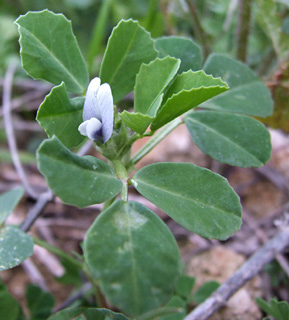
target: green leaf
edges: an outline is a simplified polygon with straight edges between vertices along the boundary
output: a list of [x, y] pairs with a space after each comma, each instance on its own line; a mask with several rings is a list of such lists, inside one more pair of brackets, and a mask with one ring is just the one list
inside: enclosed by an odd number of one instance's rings
[[65, 272], [61, 277], [57, 277], [56, 279], [59, 283], [64, 284], [72, 285], [76, 286], [80, 286], [83, 284], [83, 280], [81, 276], [79, 268], [72, 264], [68, 261], [62, 258], [61, 263], [65, 270]]
[[98, 280], [102, 291], [108, 300], [126, 313], [135, 316], [156, 308], [166, 303], [169, 299], [175, 287], [180, 270], [180, 255], [174, 238], [167, 227], [160, 218], [151, 211], [139, 203], [135, 202], [125, 202], [118, 200], [98, 217], [88, 231], [86, 235], [83, 248], [85, 260], [94, 278]]
[[20, 52], [23, 67], [28, 74], [34, 78], [39, 79], [44, 79], [58, 86], [63, 80], [69, 91], [76, 93], [82, 93], [88, 87], [88, 74], [84, 59], [80, 51], [75, 37], [73, 33], [70, 21], [66, 19], [64, 15], [60, 14], [56, 14], [48, 10], [44, 10], [39, 12], [29, 12], [25, 15], [21, 15], [16, 21], [20, 35], [20, 44], [21, 48]]
[[181, 37], [173, 36], [167, 37], [162, 37], [155, 40], [155, 47], [159, 52], [158, 57], [162, 58], [166, 56], [169, 56], [177, 58], [181, 60], [181, 64], [178, 73], [180, 74], [185, 71], [191, 70], [196, 71], [201, 69], [202, 65], [202, 59], [201, 50], [199, 46], [194, 42], [190, 39]]
[[14, 267], [22, 263], [26, 259], [33, 254], [33, 241], [31, 237], [22, 231], [17, 228], [8, 226], [7, 227], [0, 229], [0, 271], [6, 270]]
[[208, 298], [210, 297], [212, 293], [218, 289], [220, 285], [218, 282], [214, 281], [207, 281], [195, 292], [193, 297], [193, 301], [199, 304], [203, 302]]
[[16, 206], [22, 197], [24, 193], [24, 188], [20, 187], [1, 194], [0, 197], [0, 224], [2, 224], [13, 211]]
[[122, 185], [121, 180], [117, 179], [111, 167], [103, 161], [91, 156], [80, 157], [71, 152], [54, 136], [52, 139], [43, 141], [37, 152], [37, 157], [39, 169], [46, 179], [53, 192], [65, 203], [74, 205], [79, 207], [83, 207], [97, 203], [101, 203], [114, 197], [121, 191]]
[[163, 92], [175, 75], [180, 65], [180, 61], [170, 57], [167, 57], [163, 59], [157, 59], [147, 64], [142, 65], [136, 79], [136, 83], [134, 91], [135, 100], [134, 105], [134, 109], [135, 113], [130, 113], [125, 110], [121, 115], [122, 120], [133, 130], [138, 133], [143, 134], [154, 118], [157, 110], [161, 104], [163, 96], [162, 92]]
[[269, 303], [268, 303], [264, 300], [260, 298], [257, 298], [256, 301], [260, 308], [264, 311], [269, 315], [273, 316], [275, 320], [289, 320], [289, 306], [288, 302], [284, 301], [279, 301], [275, 298], [271, 299]]
[[135, 99], [134, 104], [134, 111], [149, 115], [153, 117], [158, 107], [158, 103], [156, 104], [158, 98], [176, 74], [178, 69], [180, 65], [180, 60], [175, 59], [170, 57], [167, 57], [163, 59], [158, 58], [148, 64], [143, 64], [136, 78], [136, 84], [134, 90], [134, 95]]
[[29, 310], [30, 314], [30, 319], [33, 320], [45, 320], [52, 314], [52, 310], [54, 306], [55, 303], [54, 298], [51, 294], [42, 290], [42, 289], [35, 285], [31, 284], [29, 284], [26, 289], [26, 296], [27, 306]]
[[169, 308], [174, 308], [179, 310], [179, 312], [166, 315], [159, 318], [157, 319], [160, 320], [182, 320], [185, 318], [186, 314], [186, 304], [184, 300], [177, 296], [173, 296], [163, 309], [164, 310], [165, 310]]
[[107, 46], [101, 66], [100, 77], [103, 83], [105, 82], [110, 84], [112, 91], [115, 103], [117, 102], [133, 90], [136, 76], [142, 63], [148, 63], [157, 56], [157, 52], [154, 47], [154, 42], [150, 36], [150, 34], [135, 21], [131, 20], [121, 20], [117, 26], [113, 30], [108, 42]]
[[121, 119], [123, 120], [126, 125], [134, 131], [138, 133], [143, 134], [147, 128], [154, 118], [150, 116], [139, 113], [131, 113], [125, 110], [120, 114]]
[[[1, 292], [0, 295], [0, 319], [11, 320], [18, 320], [19, 315], [21, 312], [19, 305], [15, 299], [7, 292]], [[0, 254], [1, 256], [1, 252]]]
[[129, 320], [127, 317], [120, 313], [116, 313], [112, 311], [107, 309], [89, 308], [80, 307], [78, 308], [73, 308], [65, 309], [49, 317], [48, 320], [69, 320], [74, 319], [78, 317], [84, 316], [86, 320], [105, 320], [109, 319], [116, 320]]
[[83, 122], [82, 113], [84, 101], [84, 98], [69, 99], [66, 89], [65, 83], [61, 83], [61, 85], [54, 87], [41, 104], [37, 114], [37, 120], [41, 126], [46, 132], [49, 137], [56, 136], [68, 148], [77, 147], [85, 138], [78, 132], [78, 126]]
[[204, 71], [208, 74], [210, 74], [215, 77], [221, 77], [223, 81], [226, 81], [230, 87], [230, 90], [206, 102], [202, 103], [200, 107], [217, 110], [251, 115], [253, 116], [266, 117], [272, 114], [273, 110], [273, 103], [270, 92], [263, 82], [261, 82], [255, 74], [245, 65], [235, 60], [220, 54], [211, 54], [204, 65]]
[[195, 284], [195, 278], [185, 275], [181, 275], [181, 276], [179, 279], [176, 289], [176, 294], [186, 300], [188, 300], [191, 294], [193, 288]]
[[219, 78], [214, 78], [210, 75], [206, 75], [203, 71], [194, 72], [190, 70], [178, 76], [168, 90], [164, 98], [163, 105], [158, 111], [156, 117], [151, 126], [151, 130], [156, 130], [162, 126], [205, 101], [227, 90], [228, 90], [228, 85]]
[[208, 170], [189, 163], [156, 163], [143, 168], [134, 175], [132, 182], [136, 189], [145, 197], [164, 211], [181, 225], [189, 230], [207, 238], [226, 239], [241, 227], [241, 207], [239, 198], [228, 183], [225, 178]]
[[201, 111], [190, 114], [185, 118], [185, 122], [188, 129], [194, 142], [202, 151], [221, 163], [226, 163], [234, 166], [245, 167], [259, 167], [265, 164], [270, 159], [271, 148], [270, 135], [265, 126], [256, 120], [247, 116], [209, 111]]

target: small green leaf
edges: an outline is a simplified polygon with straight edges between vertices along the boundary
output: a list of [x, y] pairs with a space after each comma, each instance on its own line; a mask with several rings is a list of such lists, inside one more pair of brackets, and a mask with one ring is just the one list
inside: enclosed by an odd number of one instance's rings
[[64, 83], [52, 89], [40, 106], [37, 115], [37, 120], [41, 126], [46, 132], [49, 137], [56, 136], [68, 148], [77, 147], [85, 138], [78, 132], [78, 126], [83, 122], [82, 113], [84, 101], [84, 98], [69, 99], [66, 89], [65, 83]]
[[[21, 314], [21, 310], [19, 305], [15, 299], [7, 292], [1, 292], [0, 295], [0, 319], [11, 320], [18, 320], [19, 318], [19, 314]], [[1, 252], [0, 254], [1, 256]]]
[[202, 61], [201, 50], [199, 46], [194, 42], [190, 39], [181, 37], [171, 36], [169, 37], [162, 37], [155, 40], [155, 47], [159, 52], [158, 57], [162, 58], [166, 56], [169, 56], [177, 58], [181, 60], [181, 64], [178, 73], [180, 74], [185, 71], [191, 70], [196, 71], [201, 69], [202, 65]]
[[79, 207], [83, 207], [97, 203], [101, 203], [114, 197], [121, 191], [122, 185], [121, 180], [117, 179], [111, 167], [103, 161], [91, 156], [80, 157], [71, 152], [54, 136], [52, 139], [43, 141], [37, 152], [37, 157], [39, 169], [46, 179], [53, 192], [65, 203], [71, 204]]
[[29, 310], [30, 314], [30, 318], [34, 320], [45, 320], [52, 314], [52, 310], [54, 306], [55, 303], [54, 298], [50, 293], [44, 291], [40, 288], [39, 287], [32, 284], [29, 284], [26, 289], [26, 296], [27, 306]]
[[65, 309], [49, 317], [48, 320], [69, 320], [74, 319], [78, 317], [85, 317], [86, 320], [105, 320], [109, 319], [114, 320], [129, 320], [127, 317], [120, 313], [117, 313], [107, 309], [89, 308], [80, 307], [78, 308], [73, 308]]
[[94, 278], [98, 280], [103, 293], [108, 300], [126, 313], [135, 316], [154, 309], [166, 303], [169, 299], [175, 287], [180, 270], [180, 256], [175, 240], [170, 231], [160, 218], [151, 211], [139, 203], [135, 202], [125, 202], [118, 200], [98, 217], [88, 231], [86, 235], [83, 248], [85, 260]]
[[103, 83], [105, 82], [110, 84], [112, 91], [115, 103], [117, 102], [133, 90], [136, 76], [142, 63], [148, 63], [157, 56], [157, 52], [154, 47], [154, 42], [147, 31], [139, 25], [137, 21], [129, 20], [121, 20], [117, 26], [113, 30], [108, 42], [107, 46], [101, 66], [100, 77]]
[[21, 48], [20, 53], [23, 67], [28, 74], [34, 78], [39, 79], [44, 79], [58, 86], [63, 80], [69, 91], [76, 93], [81, 93], [88, 87], [88, 74], [84, 59], [80, 51], [75, 37], [73, 33], [70, 21], [66, 19], [64, 15], [60, 14], [56, 14], [48, 10], [44, 10], [39, 12], [29, 12], [25, 15], [21, 15], [16, 21], [20, 35], [20, 44]]
[[264, 300], [260, 298], [257, 298], [256, 301], [260, 308], [264, 311], [269, 315], [273, 316], [275, 320], [289, 320], [289, 305], [287, 301], [279, 301], [275, 298], [271, 299], [269, 303], [268, 303]]
[[208, 170], [189, 163], [157, 163], [143, 168], [134, 175], [132, 182], [135, 187], [141, 194], [168, 214], [177, 222], [189, 230], [207, 238], [226, 239], [241, 227], [241, 207], [239, 197], [233, 190], [225, 178]]
[[0, 229], [0, 271], [6, 270], [14, 267], [22, 263], [26, 259], [33, 254], [33, 241], [31, 237], [17, 228], [8, 226], [7, 227]]
[[1, 194], [0, 197], [0, 224], [2, 224], [13, 211], [16, 206], [22, 197], [24, 193], [24, 190], [21, 186], [20, 188], [16, 188], [7, 192]]
[[234, 166], [245, 167], [259, 167], [265, 164], [270, 159], [271, 148], [270, 135], [265, 126], [256, 120], [247, 116], [209, 111], [200, 111], [189, 115], [185, 118], [185, 122], [194, 142], [202, 151], [221, 163], [226, 163]]
[[186, 314], [186, 303], [184, 300], [177, 296], [173, 296], [163, 309], [165, 311], [167, 308], [169, 311], [169, 308], [174, 308], [177, 310], [179, 310], [179, 312], [165, 315], [166, 316], [159, 317], [158, 320], [182, 320], [185, 318]]
[[175, 291], [177, 295], [185, 299], [186, 300], [188, 300], [191, 294], [193, 288], [195, 284], [195, 278], [185, 275], [181, 275], [181, 277], [180, 277]]
[[136, 78], [136, 84], [134, 90], [135, 101], [134, 104], [134, 111], [137, 112], [148, 115], [152, 117], [154, 116], [156, 111], [159, 106], [156, 102], [161, 94], [176, 74], [178, 69], [180, 65], [180, 60], [175, 59], [170, 57], [167, 57], [163, 59], [156, 59], [148, 64], [143, 64]]
[[199, 304], [203, 302], [208, 298], [210, 297], [212, 293], [218, 289], [220, 285], [218, 282], [214, 281], [207, 281], [195, 292], [193, 297], [193, 301]]
[[254, 116], [265, 117], [271, 115], [273, 110], [273, 103], [270, 92], [263, 82], [261, 82], [255, 74], [245, 65], [235, 60], [220, 54], [211, 54], [204, 65], [204, 71], [208, 74], [210, 74], [215, 77], [221, 77], [223, 81], [226, 81], [230, 87], [230, 90], [201, 104], [201, 107], [216, 110], [245, 114]]
[[164, 98], [163, 104], [157, 113], [156, 117], [151, 126], [151, 130], [155, 130], [166, 124], [174, 119], [205, 101], [229, 89], [226, 83], [219, 78], [214, 78], [211, 76], [206, 74], [202, 71], [192, 72], [194, 71], [188, 71], [178, 76], [171, 86], [169, 88]]
[[139, 113], [131, 113], [125, 110], [120, 114], [121, 119], [125, 122], [126, 125], [134, 131], [138, 133], [143, 134], [147, 128], [154, 118], [148, 115], [146, 115]]

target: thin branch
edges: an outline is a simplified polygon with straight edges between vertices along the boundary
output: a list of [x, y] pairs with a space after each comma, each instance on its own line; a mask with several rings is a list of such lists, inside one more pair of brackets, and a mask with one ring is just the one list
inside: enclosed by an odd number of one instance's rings
[[37, 199], [38, 196], [29, 183], [21, 163], [19, 157], [16, 141], [14, 133], [13, 124], [11, 114], [11, 96], [12, 86], [14, 74], [16, 70], [16, 65], [11, 64], [8, 69], [5, 75], [3, 87], [3, 113], [4, 123], [7, 139], [8, 144], [14, 166], [24, 187], [26, 191], [32, 198]]
[[191, 312], [184, 320], [206, 320], [215, 312], [225, 305], [228, 299], [248, 281], [260, 272], [268, 263], [274, 259], [276, 255], [284, 250], [289, 244], [289, 227], [287, 226], [282, 229], [270, 240], [254, 254], [224, 283], [219, 287], [215, 293]]
[[190, 13], [192, 18], [192, 22], [194, 27], [194, 30], [198, 39], [199, 39], [202, 45], [204, 58], [205, 59], [207, 58], [210, 52], [207, 36], [207, 35], [204, 29], [203, 28], [196, 8], [192, 1], [193, 0], [186, 0], [186, 2], [189, 8]]
[[252, 0], [239, 0], [239, 9], [238, 11], [239, 13], [237, 31], [237, 51], [236, 55], [237, 59], [242, 60], [240, 61], [246, 62], [247, 58], [248, 38], [249, 38], [250, 28], [251, 14]]

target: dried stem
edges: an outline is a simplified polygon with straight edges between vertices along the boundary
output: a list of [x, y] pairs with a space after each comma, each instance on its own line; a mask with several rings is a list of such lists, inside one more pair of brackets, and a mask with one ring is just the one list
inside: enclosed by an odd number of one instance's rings
[[267, 264], [275, 258], [277, 254], [283, 251], [289, 244], [289, 227], [287, 226], [281, 230], [270, 240], [246, 261], [226, 282], [222, 284], [214, 294], [203, 303], [193, 310], [184, 320], [206, 320], [215, 312], [225, 305], [227, 300], [248, 281], [260, 272], [265, 266]]
[[38, 195], [37, 194], [30, 185], [27, 178], [21, 163], [19, 157], [16, 141], [14, 133], [13, 124], [11, 114], [11, 94], [14, 74], [16, 70], [16, 65], [11, 64], [8, 69], [5, 75], [3, 86], [3, 112], [4, 124], [9, 148], [14, 166], [24, 187], [26, 191], [32, 198], [37, 199]]

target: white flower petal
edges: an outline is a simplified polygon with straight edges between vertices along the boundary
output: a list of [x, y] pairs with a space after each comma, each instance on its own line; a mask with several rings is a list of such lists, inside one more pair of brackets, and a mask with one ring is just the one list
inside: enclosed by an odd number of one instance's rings
[[86, 128], [89, 121], [90, 120], [87, 120], [83, 122], [79, 125], [78, 129], [81, 135], [86, 136], [87, 136], [86, 132]]
[[83, 113], [83, 120], [85, 121], [90, 119], [93, 118], [101, 119], [101, 114], [99, 108], [99, 104], [97, 98], [97, 94], [99, 90], [100, 86], [100, 78], [96, 77], [97, 78], [92, 79], [88, 87], [84, 104]]
[[101, 85], [98, 91], [97, 96], [97, 100], [98, 100], [101, 117], [102, 125], [102, 134], [104, 142], [105, 142], [111, 137], [113, 130], [114, 112], [113, 99], [111, 90], [110, 86], [106, 83]]
[[95, 118], [90, 118], [92, 119], [88, 120], [88, 123], [86, 127], [86, 135], [87, 135], [89, 139], [94, 140], [99, 140], [103, 137], [102, 136], [101, 132], [102, 124], [99, 120]]

